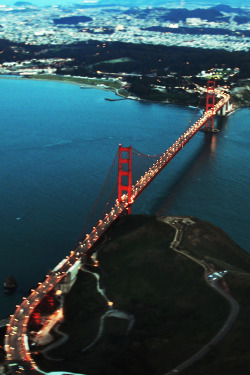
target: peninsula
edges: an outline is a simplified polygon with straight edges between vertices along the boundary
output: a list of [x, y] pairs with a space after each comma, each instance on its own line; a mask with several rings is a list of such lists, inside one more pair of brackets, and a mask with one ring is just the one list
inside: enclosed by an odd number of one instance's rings
[[[174, 374], [183, 365], [185, 374], [211, 374], [211, 372], [230, 375], [235, 373], [236, 368], [243, 369], [249, 362], [248, 349], [249, 343], [248, 296], [250, 288], [250, 256], [241, 249], [219, 228], [193, 217], [167, 217], [125, 216], [116, 221], [107, 232], [103, 241], [93, 248], [87, 263], [78, 274], [77, 279], [70, 292], [65, 296], [64, 311], [64, 321], [51, 332], [56, 342], [36, 346], [32, 346], [32, 355], [39, 367], [44, 371], [68, 371], [81, 374]], [[183, 363], [190, 358], [193, 360], [186, 368]], [[201, 357], [195, 357], [201, 350], [205, 351]]]

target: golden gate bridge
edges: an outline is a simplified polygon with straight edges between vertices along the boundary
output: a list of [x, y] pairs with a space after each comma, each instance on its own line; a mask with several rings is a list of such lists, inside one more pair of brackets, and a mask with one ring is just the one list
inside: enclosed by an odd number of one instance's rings
[[[155, 178], [171, 161], [184, 146], [194, 137], [197, 132], [201, 130], [212, 133], [218, 131], [214, 126], [214, 118], [216, 114], [225, 115], [232, 109], [229, 103], [230, 95], [215, 89], [215, 81], [209, 80], [207, 84], [206, 101], [206, 108], [202, 116], [181, 135], [167, 150], [160, 154], [151, 156], [143, 154], [131, 147], [124, 147], [120, 145], [99, 197], [102, 195], [105, 185], [111, 192], [103, 212], [92, 231], [84, 237], [85, 229], [82, 233], [77, 243], [69, 255], [63, 260], [47, 275], [45, 280], [39, 283], [37, 289], [33, 289], [32, 292], [28, 298], [24, 298], [22, 303], [18, 305], [8, 324], [5, 339], [6, 363], [10, 374], [46, 374], [38, 368], [30, 352], [29, 343], [29, 324], [31, 320], [41, 323], [39, 305], [44, 304], [54, 306], [52, 294], [61, 291], [60, 284], [65, 277], [78, 270], [81, 266], [85, 264], [87, 256], [91, 249], [115, 220], [124, 213], [130, 213], [132, 204]], [[143, 175], [133, 184], [132, 179], [132, 155], [139, 157], [155, 158], [155, 161]], [[117, 160], [118, 160], [118, 178], [115, 185], [111, 189], [107, 182]], [[116, 195], [115, 203], [112, 205], [112, 196]], [[58, 316], [61, 316], [62, 312], [59, 308], [57, 312]], [[216, 95], [219, 100], [215, 103]], [[93, 211], [89, 217], [88, 223], [92, 215]], [[98, 205], [99, 199], [94, 208]], [[109, 204], [112, 207], [108, 210]]]

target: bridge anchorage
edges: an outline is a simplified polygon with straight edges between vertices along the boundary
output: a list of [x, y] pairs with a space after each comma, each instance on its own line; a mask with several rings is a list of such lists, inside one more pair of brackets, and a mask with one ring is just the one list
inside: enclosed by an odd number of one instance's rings
[[213, 80], [208, 80], [207, 85], [206, 106], [205, 113], [211, 113], [211, 116], [206, 120], [205, 125], [200, 131], [211, 133], [216, 133], [220, 131], [214, 127], [214, 119], [215, 115], [220, 116], [225, 116], [232, 110], [232, 106], [229, 104], [229, 100], [222, 106], [221, 106], [218, 110], [216, 104], [215, 106], [215, 101], [216, 93], [219, 98], [221, 94], [219, 90], [215, 88], [215, 81]]

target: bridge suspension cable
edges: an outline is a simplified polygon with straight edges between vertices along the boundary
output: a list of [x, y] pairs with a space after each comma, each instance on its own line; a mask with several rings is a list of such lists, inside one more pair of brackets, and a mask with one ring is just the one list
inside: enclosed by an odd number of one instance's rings
[[132, 153], [135, 155], [142, 156], [146, 158], [156, 158], [160, 157], [163, 153], [162, 151], [162, 153], [153, 155], [145, 154], [132, 147]]
[[[13, 374], [18, 374], [23, 371], [28, 374], [31, 373], [35, 375], [44, 374], [44, 372], [37, 368], [36, 364], [30, 353], [27, 331], [27, 326], [31, 316], [35, 309], [44, 298], [45, 295], [51, 292], [60, 281], [65, 277], [85, 263], [86, 256], [92, 247], [115, 220], [127, 209], [149, 184], [174, 157], [192, 138], [204, 125], [207, 121], [210, 118], [222, 108], [229, 101], [230, 95], [223, 93], [219, 93], [222, 97], [216, 105], [212, 109], [208, 109], [199, 120], [198, 120], [181, 135], [176, 142], [163, 153], [157, 160], [131, 188], [131, 198], [124, 194], [120, 202], [117, 199], [114, 205], [106, 215], [98, 223], [89, 234], [88, 233], [83, 241], [79, 240], [78, 244], [70, 254], [56, 266], [46, 278], [44, 282], [39, 284], [36, 290], [33, 290], [30, 296], [21, 303], [17, 308], [13, 316], [11, 315], [10, 322], [7, 327], [5, 338], [6, 361]], [[114, 161], [108, 174], [109, 175], [114, 168]]]
[[[117, 186], [117, 173], [115, 174], [116, 176], [116, 182], [111, 186], [110, 182], [112, 174], [114, 171], [115, 166], [117, 162], [118, 156], [118, 151], [117, 151], [110, 168], [108, 172], [107, 176], [104, 182], [97, 198], [94, 204], [92, 209], [89, 214], [85, 224], [81, 233], [76, 243], [76, 247], [78, 246], [80, 241], [82, 240], [84, 235], [85, 235], [89, 225], [94, 224], [95, 221], [99, 218], [103, 218], [104, 214], [108, 209], [110, 204], [115, 202], [111, 202], [112, 198], [112, 197], [115, 193], [115, 189]], [[107, 200], [105, 202], [105, 208], [103, 208], [104, 205], [102, 204], [101, 199], [103, 200], [103, 196], [105, 195], [105, 198], [107, 194], [104, 194], [105, 190], [110, 193]]]
[[[116, 153], [110, 168], [96, 200], [90, 212], [78, 239], [75, 246], [77, 247], [80, 241], [82, 241], [84, 235], [95, 225], [98, 220], [103, 219], [105, 215], [116, 202], [117, 196], [119, 200], [118, 177], [117, 173], [118, 169], [119, 148]], [[155, 161], [164, 154], [163, 153], [155, 155], [148, 155], [139, 151], [131, 146], [132, 159], [133, 161], [133, 172], [132, 177], [131, 186], [135, 184], [137, 180], [141, 177], [150, 166], [152, 164], [152, 160]]]

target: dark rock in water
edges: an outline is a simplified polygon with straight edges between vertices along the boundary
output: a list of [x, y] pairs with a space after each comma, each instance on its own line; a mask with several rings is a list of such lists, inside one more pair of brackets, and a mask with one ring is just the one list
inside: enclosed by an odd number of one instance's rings
[[5, 279], [4, 284], [4, 291], [6, 294], [10, 294], [10, 293], [14, 292], [17, 287], [17, 283], [13, 276], [10, 275]]

